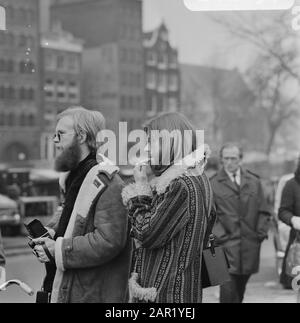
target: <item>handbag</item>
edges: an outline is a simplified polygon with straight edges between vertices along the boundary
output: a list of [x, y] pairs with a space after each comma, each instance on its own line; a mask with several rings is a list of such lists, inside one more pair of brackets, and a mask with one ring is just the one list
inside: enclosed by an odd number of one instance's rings
[[285, 270], [287, 275], [290, 277], [294, 278], [297, 274], [297, 271], [294, 275], [293, 273], [293, 269], [298, 266], [300, 266], [300, 234], [298, 231], [297, 233], [294, 241], [291, 245], [288, 251], [286, 259], [286, 268]]
[[204, 246], [202, 254], [202, 263], [201, 272], [202, 288], [206, 288], [215, 286], [219, 286], [231, 280], [230, 278], [229, 271], [230, 265], [225, 251], [222, 246], [217, 246], [216, 244], [215, 237], [212, 233], [213, 227], [215, 223], [217, 215], [216, 212], [215, 207], [212, 208], [211, 212], [209, 212], [205, 203], [205, 197], [201, 189], [202, 198], [203, 204], [204, 202], [205, 215], [207, 222], [207, 228], [204, 240]]

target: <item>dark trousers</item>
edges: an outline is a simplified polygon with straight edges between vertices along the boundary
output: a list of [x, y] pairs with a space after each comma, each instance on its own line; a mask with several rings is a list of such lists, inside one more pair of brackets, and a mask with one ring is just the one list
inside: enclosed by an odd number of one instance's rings
[[220, 287], [220, 303], [242, 303], [244, 298], [244, 295], [246, 290], [246, 286], [251, 276], [249, 275], [230, 275], [231, 279], [231, 281], [227, 283], [226, 283]]

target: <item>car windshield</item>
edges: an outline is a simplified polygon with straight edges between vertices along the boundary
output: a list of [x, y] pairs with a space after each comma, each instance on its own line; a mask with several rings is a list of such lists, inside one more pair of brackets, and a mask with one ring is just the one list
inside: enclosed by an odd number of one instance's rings
[[25, 217], [32, 217], [49, 216], [53, 215], [54, 211], [54, 207], [53, 203], [49, 202], [29, 202], [25, 204]]

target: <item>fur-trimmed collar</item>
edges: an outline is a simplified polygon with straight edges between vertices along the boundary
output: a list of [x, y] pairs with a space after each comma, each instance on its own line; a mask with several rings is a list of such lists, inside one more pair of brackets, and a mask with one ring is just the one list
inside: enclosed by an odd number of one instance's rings
[[193, 176], [202, 175], [209, 156], [210, 152], [209, 146], [206, 145], [201, 147], [191, 154], [185, 157], [185, 158], [173, 165], [165, 171], [162, 175], [151, 180], [150, 183], [151, 188], [159, 194], [163, 194], [170, 185], [172, 181], [185, 175], [189, 176]]

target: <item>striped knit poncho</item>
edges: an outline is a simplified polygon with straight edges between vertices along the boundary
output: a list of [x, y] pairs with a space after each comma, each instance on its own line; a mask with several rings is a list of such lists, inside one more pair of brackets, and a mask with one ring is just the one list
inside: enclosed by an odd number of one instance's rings
[[211, 210], [212, 192], [209, 181], [203, 171], [203, 167], [198, 166], [191, 169], [185, 169], [178, 166], [172, 166], [150, 185], [129, 184], [123, 191], [123, 201], [127, 205], [132, 226], [131, 233], [136, 242], [137, 248], [135, 252], [132, 277], [128, 283], [132, 302], [181, 303], [198, 303], [202, 302], [201, 269], [203, 243], [206, 226], [204, 202], [208, 210]]

